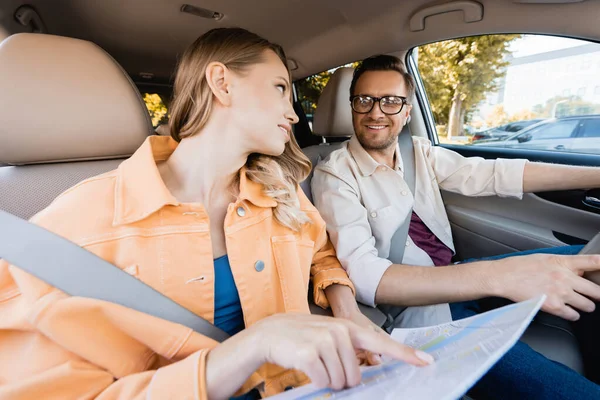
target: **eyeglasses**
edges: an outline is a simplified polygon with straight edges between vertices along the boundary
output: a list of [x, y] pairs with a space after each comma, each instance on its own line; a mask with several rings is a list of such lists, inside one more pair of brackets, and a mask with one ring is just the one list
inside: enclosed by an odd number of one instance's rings
[[351, 106], [356, 113], [363, 114], [368, 114], [373, 108], [375, 103], [379, 102], [380, 111], [387, 115], [394, 115], [400, 113], [407, 102], [407, 98], [400, 96], [394, 96], [374, 97], [361, 95], [350, 96]]

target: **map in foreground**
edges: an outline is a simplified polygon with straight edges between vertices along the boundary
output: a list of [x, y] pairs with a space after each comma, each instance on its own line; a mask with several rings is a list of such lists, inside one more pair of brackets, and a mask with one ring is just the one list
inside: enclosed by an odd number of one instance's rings
[[340, 391], [334, 391], [330, 389], [317, 389], [309, 385], [283, 393], [271, 399], [278, 400], [298, 399], [307, 400], [338, 399], [351, 400], [374, 398], [379, 400], [396, 399], [422, 399], [451, 400], [459, 398], [485, 374], [519, 339], [544, 302], [545, 295], [530, 300], [506, 306], [472, 317], [431, 327], [412, 329], [395, 329], [392, 333], [393, 339], [432, 354], [437, 362], [433, 365], [421, 368], [414, 367], [403, 362], [385, 360], [382, 365], [362, 369], [362, 383], [356, 387]]

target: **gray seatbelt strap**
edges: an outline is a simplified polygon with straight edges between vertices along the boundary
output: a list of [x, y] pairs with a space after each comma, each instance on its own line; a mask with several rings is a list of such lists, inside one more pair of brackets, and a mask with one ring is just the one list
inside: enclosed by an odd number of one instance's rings
[[[402, 130], [398, 139], [400, 151], [403, 163], [403, 167], [404, 179], [407, 184], [410, 191], [414, 197], [415, 191], [415, 185], [416, 175], [415, 166], [414, 147], [411, 134], [407, 123]], [[411, 209], [402, 225], [399, 227], [391, 238], [389, 260], [396, 264], [401, 264], [403, 259], [412, 213]]]
[[227, 333], [115, 266], [92, 253], [65, 239], [38, 226], [0, 210], [0, 257], [12, 264], [70, 295], [96, 299], [114, 303], [166, 320], [186, 326], [201, 334], [220, 342], [229, 337]]

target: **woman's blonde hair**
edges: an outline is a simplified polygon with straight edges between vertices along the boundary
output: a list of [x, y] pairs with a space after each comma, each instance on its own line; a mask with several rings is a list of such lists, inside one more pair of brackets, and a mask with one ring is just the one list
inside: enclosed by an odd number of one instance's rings
[[[209, 62], [222, 62], [229, 70], [240, 73], [253, 65], [264, 61], [265, 51], [270, 50], [276, 53], [287, 69], [287, 61], [284, 51], [279, 45], [272, 43], [257, 35], [241, 28], [216, 28], [199, 37], [185, 52], [180, 60], [177, 70], [174, 88], [174, 98], [171, 106], [170, 127], [171, 136], [178, 141], [197, 133], [204, 127], [212, 111], [213, 95], [204, 75]], [[300, 210], [297, 190], [299, 183], [307, 177], [311, 169], [311, 163], [300, 149], [293, 135], [286, 145], [284, 152], [279, 156], [270, 156], [262, 154], [253, 154], [248, 157], [246, 165], [248, 179], [262, 185], [264, 193], [275, 200], [277, 204], [273, 211], [277, 222], [296, 231], [305, 223], [310, 221], [306, 214]]]

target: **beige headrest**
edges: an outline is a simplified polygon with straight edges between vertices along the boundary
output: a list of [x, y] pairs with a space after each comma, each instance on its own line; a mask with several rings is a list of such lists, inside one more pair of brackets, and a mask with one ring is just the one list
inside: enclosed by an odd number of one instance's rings
[[87, 41], [50, 35], [24, 33], [11, 36], [0, 44], [0, 162], [15, 165], [48, 162], [117, 158], [131, 155], [153, 131], [148, 113], [138, 91], [126, 73], [110, 56], [99, 47]]
[[352, 115], [350, 103], [350, 88], [354, 69], [350, 67], [341, 67], [336, 70], [321, 93], [313, 119], [313, 134], [326, 137], [350, 137], [354, 132], [352, 122]]

